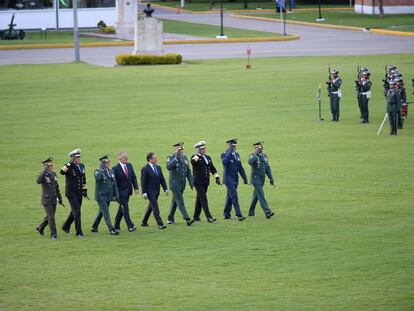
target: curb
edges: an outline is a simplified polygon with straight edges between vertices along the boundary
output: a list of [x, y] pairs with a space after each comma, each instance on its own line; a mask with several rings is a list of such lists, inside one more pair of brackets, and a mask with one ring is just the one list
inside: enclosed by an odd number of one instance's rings
[[402, 36], [414, 36], [414, 32], [406, 32], [389, 30], [373, 28], [368, 30], [370, 31], [369, 32], [377, 34], [387, 35]]
[[[275, 12], [275, 9], [264, 9], [260, 10], [252, 9], [248, 9], [246, 10], [226, 10], [223, 12], [228, 13], [262, 13], [260, 12], [266, 13], [270, 13]], [[185, 9], [180, 8], [179, 11], [183, 13], [194, 14], [220, 14], [220, 10], [197, 11], [193, 11]], [[343, 7], [345, 8], [321, 8], [322, 11], [352, 11], [355, 9], [351, 8], [347, 8]], [[177, 8], [155, 4], [150, 4], [154, 7], [157, 7], [163, 9], [172, 11], [176, 12]], [[292, 9], [292, 12], [301, 12], [318, 11], [318, 9], [310, 8], [304, 8], [302, 9]]]
[[[356, 31], [361, 31], [359, 32], [365, 31], [365, 28], [359, 27], [347, 26], [343, 26], [328, 24], [320, 24], [308, 22], [304, 22], [296, 21], [286, 20], [286, 23], [291, 24], [310, 26], [314, 27], [325, 28]], [[261, 17], [250, 16], [231, 14], [233, 15], [229, 15], [234, 18], [245, 19], [257, 20], [262, 21], [266, 21], [278, 23], [283, 22], [279, 19], [277, 19]]]
[[[273, 37], [264, 37], [242, 38], [216, 39], [217, 38], [207, 39], [181, 40], [167, 40], [162, 43], [165, 45], [188, 44], [198, 44], [221, 43], [232, 43], [255, 42], [265, 42], [286, 41], [297, 40], [301, 37], [297, 35], [287, 35], [289, 36]], [[18, 45], [14, 45], [0, 46], [0, 50], [14, 50], [37, 49], [51, 49], [68, 48], [72, 48], [75, 46], [70, 43], [62, 43], [60, 44], [38, 44]], [[135, 45], [133, 41], [125, 41], [123, 42], [107, 42], [85, 43], [81, 43], [79, 47], [108, 47], [131, 46]]]

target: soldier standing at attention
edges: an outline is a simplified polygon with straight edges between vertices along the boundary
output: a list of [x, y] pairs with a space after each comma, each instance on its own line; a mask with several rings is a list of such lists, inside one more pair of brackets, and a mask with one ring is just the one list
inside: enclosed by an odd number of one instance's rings
[[189, 162], [187, 158], [184, 154], [183, 142], [178, 143], [173, 145], [175, 148], [175, 153], [168, 156], [166, 164], [166, 167], [169, 172], [169, 183], [170, 189], [173, 193], [173, 197], [171, 202], [170, 209], [168, 217], [168, 224], [175, 224], [174, 219], [174, 215], [177, 207], [177, 205], [181, 213], [188, 226], [191, 226], [194, 221], [195, 220], [191, 220], [189, 216], [185, 207], [183, 195], [186, 185], [186, 178], [188, 181], [191, 189], [193, 189], [193, 178], [189, 166]]
[[197, 149], [197, 153], [191, 156], [191, 161], [193, 169], [194, 185], [195, 189], [196, 187], [197, 195], [195, 204], [194, 217], [194, 221], [201, 221], [200, 217], [201, 209], [203, 209], [209, 223], [215, 222], [217, 220], [211, 214], [209, 210], [208, 204], [207, 193], [208, 187], [210, 183], [210, 173], [214, 175], [216, 183], [219, 185], [221, 184], [219, 176], [216, 169], [213, 164], [210, 156], [206, 155], [206, 141], [201, 141], [197, 143], [193, 146]]
[[42, 190], [41, 203], [43, 206], [46, 213], [46, 216], [40, 225], [36, 229], [40, 235], [44, 236], [44, 230], [47, 225], [49, 225], [52, 240], [57, 240], [57, 233], [55, 221], [55, 214], [57, 202], [61, 205], [63, 205], [62, 197], [60, 192], [56, 174], [53, 170], [53, 158], [49, 157], [49, 158], [43, 161], [43, 170], [39, 174], [37, 178], [37, 183], [42, 186]]
[[398, 90], [396, 90], [394, 81], [390, 80], [389, 83], [389, 90], [388, 90], [386, 95], [387, 103], [387, 111], [389, 119], [390, 125], [390, 131], [391, 129], [390, 135], [397, 135], [397, 117], [398, 109], [400, 98]]
[[239, 153], [236, 152], [237, 144], [237, 139], [231, 139], [226, 142], [228, 145], [228, 149], [220, 155], [221, 157], [224, 169], [223, 178], [223, 184], [225, 184], [227, 188], [227, 192], [225, 204], [224, 209], [224, 219], [231, 219], [231, 209], [233, 204], [235, 211], [236, 215], [239, 221], [243, 221], [245, 218], [242, 214], [239, 204], [238, 197], [237, 189], [238, 185], [238, 175], [240, 174], [243, 179], [244, 184], [248, 184], [247, 176], [241, 162]]
[[86, 179], [86, 174], [85, 167], [81, 162], [80, 164], [81, 150], [79, 149], [75, 149], [68, 154], [71, 158], [70, 162], [64, 165], [60, 171], [60, 174], [65, 175], [66, 179], [66, 183], [65, 194], [68, 199], [71, 207], [71, 211], [67, 219], [62, 226], [62, 230], [67, 233], [69, 233], [72, 222], [75, 222], [75, 226], [76, 232], [77, 237], [83, 237], [84, 235], [82, 231], [81, 224], [81, 211], [82, 199], [83, 197], [88, 198], [87, 194]]
[[251, 183], [254, 187], [254, 190], [252, 200], [249, 211], [249, 216], [255, 216], [255, 208], [258, 200], [265, 214], [267, 219], [271, 218], [275, 214], [270, 209], [264, 195], [263, 187], [265, 182], [266, 175], [268, 176], [271, 185], [274, 186], [275, 185], [271, 169], [269, 164], [267, 155], [263, 151], [263, 142], [257, 142], [253, 145], [255, 149], [254, 153], [250, 154], [248, 161], [248, 163], [251, 167]]
[[111, 201], [116, 201], [120, 202], [118, 190], [114, 172], [109, 166], [110, 161], [108, 156], [106, 155], [98, 159], [101, 163], [99, 169], [95, 170], [94, 175], [96, 181], [95, 190], [95, 199], [99, 206], [99, 210], [91, 229], [92, 232], [98, 232], [98, 227], [101, 220], [103, 216], [108, 228], [111, 235], [117, 235], [120, 233], [115, 230], [111, 223], [109, 211], [109, 206]]
[[326, 82], [328, 85], [330, 101], [330, 105], [332, 116], [332, 121], [336, 121], [337, 122], [339, 121], [340, 107], [340, 98], [342, 97], [342, 93], [340, 88], [342, 83], [342, 79], [338, 76], [339, 72], [335, 69], [331, 71], [331, 76], [330, 81]]
[[359, 98], [361, 105], [362, 118], [361, 123], [369, 123], [369, 111], [368, 104], [369, 100], [371, 97], [371, 88], [372, 84], [369, 78], [370, 74], [368, 70], [362, 72], [362, 78], [360, 84], [360, 89]]
[[407, 104], [406, 101], [406, 89], [404, 85], [403, 80], [400, 78], [396, 78], [395, 83], [396, 90], [399, 92], [399, 96], [400, 100], [397, 109], [397, 122], [398, 129], [403, 129], [403, 124], [407, 114], [406, 113]]

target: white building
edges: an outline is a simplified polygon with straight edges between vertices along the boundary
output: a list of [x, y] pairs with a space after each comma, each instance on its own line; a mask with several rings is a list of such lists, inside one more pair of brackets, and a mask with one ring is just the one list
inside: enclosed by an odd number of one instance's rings
[[[21, 29], [39, 29], [45, 27], [52, 29], [73, 28], [73, 19], [72, 0], [0, 0], [0, 29], [6, 29], [14, 13], [15, 17], [14, 23], [17, 24], [16, 28]], [[116, 0], [78, 0], [78, 19], [79, 27], [97, 27], [97, 23], [102, 20], [108, 25], [114, 25], [117, 19], [116, 4]]]

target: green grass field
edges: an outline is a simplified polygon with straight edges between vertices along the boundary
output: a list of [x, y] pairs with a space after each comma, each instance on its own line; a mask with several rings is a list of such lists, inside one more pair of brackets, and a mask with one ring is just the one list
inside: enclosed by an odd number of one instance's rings
[[[185, 22], [169, 20], [163, 20], [164, 31], [168, 33], [181, 34], [213, 38], [220, 34], [220, 26], [201, 24]], [[234, 28], [230, 27], [224, 27], [224, 34], [231, 38], [241, 38], [264, 37], [271, 37], [280, 36], [280, 34], [276, 33], [267, 32], [250, 30]]]
[[[190, 4], [186, 1], [184, 9], [192, 11], [201, 11], [216, 10], [220, 10], [221, 2], [216, 0], [214, 5], [210, 5], [210, 1], [202, 0], [200, 1], [196, 0], [192, 0]], [[263, 9], [275, 9], [275, 1], [249, 1], [247, 10], [253, 10], [259, 7]], [[224, 10], [245, 10], [244, 1], [237, 0], [239, 1], [224, 1]], [[180, 1], [167, 1], [163, 2], [159, 2], [158, 4], [175, 8], [180, 5]], [[312, 8], [317, 9], [317, 5], [301, 4], [297, 4], [296, 8]], [[342, 7], [349, 8], [349, 5], [335, 4], [337, 5], [323, 5], [324, 8], [335, 7], [335, 8]]]
[[[213, 38], [220, 34], [220, 27], [218, 26], [167, 20], [163, 20], [164, 32], [168, 33], [188, 35], [199, 36]], [[48, 31], [46, 40], [41, 38], [40, 32], [27, 32], [25, 40], [0, 40], [0, 45], [42, 44], [69, 43], [73, 43], [73, 31]], [[267, 32], [224, 27], [224, 33], [231, 38], [241, 38], [264, 37], [271, 37], [280, 36], [280, 34]], [[103, 38], [80, 37], [80, 42], [108, 42], [121, 41], [117, 39]]]
[[[349, 57], [309, 57], [252, 59], [252, 71], [245, 70], [245, 59], [194, 61], [175, 66], [122, 67], [108, 68], [79, 64], [2, 66], [1, 86], [0, 161], [3, 170], [0, 182], [0, 263], [0, 310], [365, 310], [412, 310], [414, 305], [413, 238], [414, 110], [411, 106], [405, 127], [397, 137], [390, 137], [388, 124], [377, 138], [376, 132], [386, 110], [381, 83], [384, 63], [396, 63], [407, 81], [414, 69], [414, 55], [372, 55]], [[98, 208], [95, 201], [86, 201], [83, 206], [82, 222], [86, 236], [83, 240], [59, 231], [59, 242], [36, 235], [35, 228], [45, 214], [39, 203], [40, 187], [34, 182], [42, 160], [49, 155], [54, 156], [57, 170], [67, 161], [67, 152], [81, 147], [87, 172], [90, 197], [94, 190], [93, 172], [101, 155], [109, 153], [114, 160], [118, 150], [127, 150], [137, 172], [145, 163], [145, 154], [151, 150], [158, 152], [162, 167], [175, 142], [184, 140], [187, 154], [191, 155], [195, 141], [203, 139], [208, 142], [208, 150], [222, 176], [220, 154], [225, 148], [225, 140], [239, 137], [239, 148], [246, 170], [251, 171], [246, 163], [253, 142], [263, 139], [279, 189], [265, 185], [267, 200], [278, 216], [267, 221], [258, 205], [256, 218], [242, 222], [221, 220], [226, 188], [212, 184], [209, 190], [210, 207], [218, 222], [209, 225], [205, 220], [188, 228], [177, 214], [177, 224], [162, 231], [157, 229], [153, 217], [148, 228], [139, 227], [136, 233], [128, 233], [123, 222], [121, 236], [111, 237], [102, 221], [98, 235], [88, 232]], [[330, 123], [326, 93], [323, 98], [324, 123], [317, 121], [317, 85], [326, 80], [327, 63], [339, 70], [344, 82], [340, 123]], [[370, 68], [374, 85], [370, 104], [371, 124], [360, 125], [354, 87], [355, 68], [359, 64]], [[132, 218], [137, 226], [141, 221], [146, 202], [136, 196], [131, 199]], [[242, 210], [246, 215], [252, 191], [251, 186], [239, 185], [239, 194]], [[166, 220], [170, 198], [162, 195], [159, 200], [162, 217]], [[188, 211], [193, 212], [195, 194], [187, 189], [185, 196]], [[56, 218], [59, 228], [69, 210], [58, 206]], [[115, 216], [115, 206], [111, 206], [111, 216]], [[64, 179], [60, 177], [60, 186], [64, 189]]]
[[[331, 24], [345, 26], [351, 26], [367, 28], [378, 28], [390, 30], [407, 31], [414, 31], [414, 14], [392, 14], [381, 17], [377, 15], [372, 16], [368, 15], [357, 14], [352, 11], [322, 11], [322, 16], [326, 20], [318, 23], [325, 24]], [[315, 22], [318, 17], [318, 12], [293, 12], [285, 15], [288, 20], [309, 22]], [[249, 15], [279, 19], [281, 15], [274, 13], [250, 13]]]
[[[0, 45], [10, 45], [33, 44], [45, 44], [66, 43], [73, 43], [74, 39], [73, 31], [47, 31], [47, 35], [46, 39], [42, 39], [40, 31], [27, 31], [25, 39], [21, 40], [0, 40]], [[93, 42], [103, 42], [120, 41], [116, 40], [107, 38], [98, 38], [84, 37], [80, 37], [80, 43]]]

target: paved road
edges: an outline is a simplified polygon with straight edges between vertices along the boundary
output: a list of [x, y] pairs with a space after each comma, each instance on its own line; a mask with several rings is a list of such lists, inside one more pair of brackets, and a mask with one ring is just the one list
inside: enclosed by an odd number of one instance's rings
[[[165, 52], [172, 52], [181, 53], [185, 59], [204, 59], [245, 57], [245, 51], [248, 45], [252, 48], [254, 57], [293, 56], [338, 55], [353, 55], [414, 53], [414, 37], [387, 36], [369, 33], [344, 30], [329, 29], [287, 24], [287, 33], [300, 35], [301, 39], [296, 41], [274, 42], [212, 44], [190, 45], [171, 45], [165, 46]], [[42, 49], [38, 50], [26, 50], [0, 51], [0, 64], [54, 63], [71, 62], [74, 57], [73, 49]], [[119, 53], [128, 53], [132, 52], [132, 47], [103, 47], [98, 48], [81, 48], [81, 59], [88, 63], [104, 66], [114, 66], [114, 56]], [[225, 15], [225, 26], [247, 29], [274, 32], [280, 32], [280, 24], [271, 22], [237, 19]], [[187, 21], [201, 23], [218, 25], [220, 21], [218, 14], [201, 15], [197, 14], [176, 14], [170, 11], [157, 10], [157, 16], [161, 18]]]

